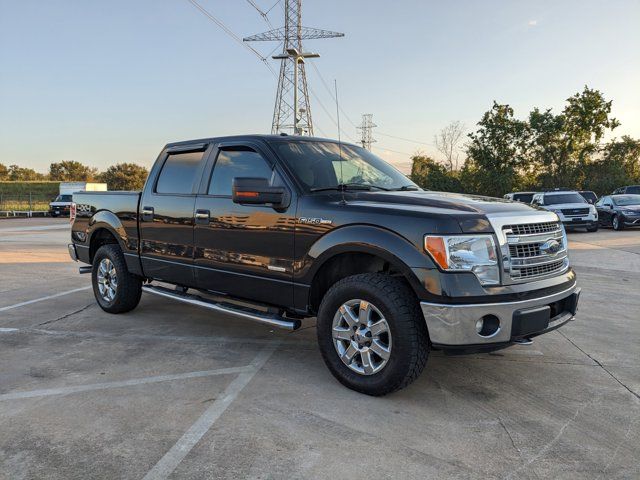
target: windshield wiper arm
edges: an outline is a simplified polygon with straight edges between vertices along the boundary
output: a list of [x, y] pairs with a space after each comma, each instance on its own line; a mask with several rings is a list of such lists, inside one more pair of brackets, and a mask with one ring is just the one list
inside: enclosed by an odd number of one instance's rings
[[329, 187], [325, 187], [313, 188], [309, 190], [312, 192], [330, 191], [334, 190], [336, 191], [359, 190], [366, 191], [371, 190], [371, 185], [362, 184], [354, 183], [343, 183], [333, 186]]
[[391, 190], [400, 191], [416, 191], [420, 189], [414, 185], [405, 185], [398, 188], [393, 189]]

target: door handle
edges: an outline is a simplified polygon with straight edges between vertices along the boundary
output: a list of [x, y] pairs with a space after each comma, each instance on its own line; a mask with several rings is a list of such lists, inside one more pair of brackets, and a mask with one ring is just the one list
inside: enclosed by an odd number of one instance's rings
[[154, 216], [154, 209], [155, 208], [147, 206], [143, 207], [141, 212], [143, 221], [152, 221]]
[[195, 214], [195, 223], [198, 224], [204, 225], [208, 225], [210, 221], [210, 210], [198, 209]]

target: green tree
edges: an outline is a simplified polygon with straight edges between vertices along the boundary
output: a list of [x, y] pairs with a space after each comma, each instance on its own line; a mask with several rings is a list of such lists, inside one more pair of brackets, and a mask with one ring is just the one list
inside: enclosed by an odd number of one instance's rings
[[462, 188], [456, 171], [451, 171], [442, 164], [425, 155], [417, 154], [411, 158], [412, 162], [411, 179], [421, 187], [429, 190], [453, 192], [461, 192]]
[[142, 190], [149, 171], [145, 167], [132, 163], [120, 163], [109, 168], [98, 176], [99, 180], [107, 184], [110, 190]]
[[0, 163], [0, 181], [4, 181], [8, 180], [9, 176], [9, 170], [5, 165]]
[[536, 108], [529, 114], [529, 168], [538, 173], [538, 186], [547, 188], [558, 187], [579, 188], [586, 180], [587, 167], [593, 160], [599, 149], [598, 145], [606, 133], [619, 126], [619, 122], [611, 116], [612, 101], [607, 101], [601, 92], [584, 86], [583, 91], [567, 99], [567, 104], [561, 114], [555, 115], [549, 109], [543, 112]]
[[97, 169], [83, 165], [82, 163], [75, 161], [62, 161], [58, 163], [51, 163], [49, 171], [49, 178], [54, 181], [93, 181], [97, 174]]
[[8, 170], [8, 181], [33, 181], [46, 179], [46, 175], [39, 173], [32, 169], [20, 167], [16, 165], [11, 165]]
[[471, 141], [467, 147], [467, 159], [460, 174], [464, 189], [469, 193], [474, 193], [498, 197], [515, 189], [519, 183], [520, 175], [527, 167], [526, 149], [528, 136], [528, 126], [527, 122], [516, 119], [513, 110], [509, 105], [494, 103], [493, 107], [485, 113], [478, 124], [478, 131], [468, 134]]

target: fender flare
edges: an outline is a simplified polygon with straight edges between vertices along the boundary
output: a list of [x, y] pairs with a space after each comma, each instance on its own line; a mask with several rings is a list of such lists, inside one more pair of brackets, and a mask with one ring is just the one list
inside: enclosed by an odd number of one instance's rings
[[303, 263], [310, 266], [302, 281], [311, 285], [322, 267], [332, 258], [342, 253], [350, 253], [354, 252], [365, 253], [377, 256], [388, 262], [406, 278], [416, 293], [424, 291], [424, 286], [412, 269], [417, 268], [435, 269], [437, 268], [430, 257], [416, 248], [410, 241], [394, 232], [378, 226], [363, 224], [336, 228], [317, 240], [309, 250]]
[[123, 252], [127, 252], [130, 250], [128, 246], [128, 237], [123, 225], [119, 218], [113, 213], [107, 210], [102, 210], [94, 214], [89, 221], [88, 228], [88, 242], [90, 246], [95, 233], [101, 229], [105, 229], [113, 235]]

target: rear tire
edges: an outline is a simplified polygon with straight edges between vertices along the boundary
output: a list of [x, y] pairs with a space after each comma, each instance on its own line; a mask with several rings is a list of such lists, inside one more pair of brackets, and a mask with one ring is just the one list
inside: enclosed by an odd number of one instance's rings
[[95, 297], [100, 307], [106, 312], [115, 314], [128, 312], [134, 309], [139, 303], [141, 296], [142, 279], [130, 273], [127, 268], [123, 253], [118, 245], [108, 244], [100, 247], [94, 256], [92, 272], [92, 284]]
[[420, 375], [427, 361], [430, 345], [425, 321], [420, 309], [418, 300], [405, 282], [398, 278], [376, 273], [366, 273], [345, 278], [331, 287], [322, 300], [317, 319], [317, 333], [319, 346], [326, 365], [337, 380], [350, 389], [372, 396], [380, 396], [402, 389], [411, 383]]

